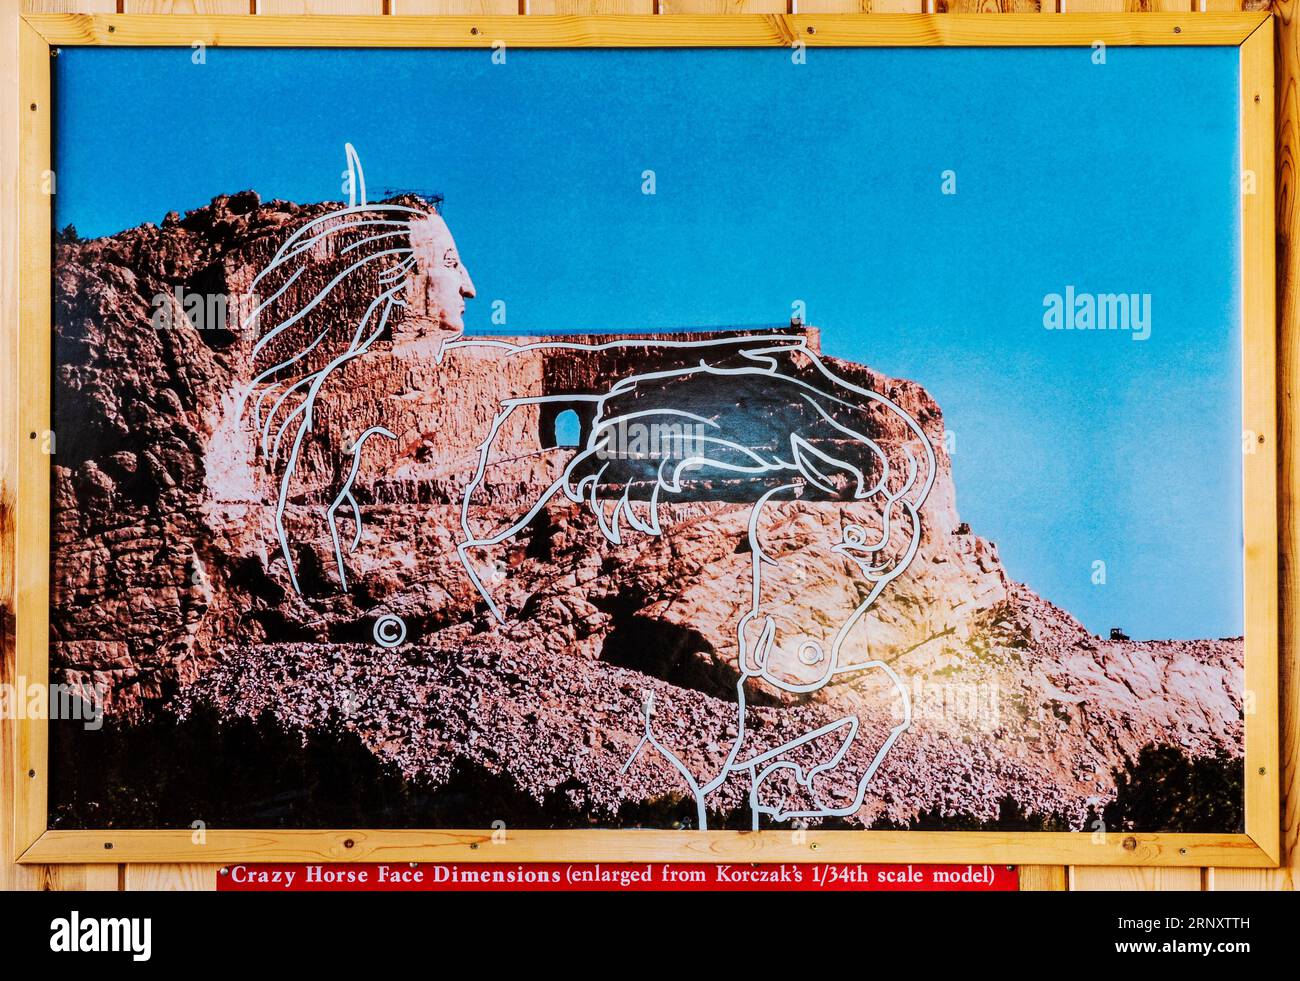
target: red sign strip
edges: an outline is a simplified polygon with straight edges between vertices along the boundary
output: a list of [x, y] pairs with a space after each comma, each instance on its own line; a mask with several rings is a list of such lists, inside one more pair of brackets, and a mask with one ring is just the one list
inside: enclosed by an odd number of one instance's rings
[[218, 877], [218, 891], [232, 892], [419, 891], [442, 892], [525, 891], [529, 892], [616, 891], [1017, 891], [1019, 882], [1016, 867], [1001, 865], [894, 865], [839, 863], [719, 864], [687, 863], [336, 863], [332, 864], [234, 864], [222, 868]]

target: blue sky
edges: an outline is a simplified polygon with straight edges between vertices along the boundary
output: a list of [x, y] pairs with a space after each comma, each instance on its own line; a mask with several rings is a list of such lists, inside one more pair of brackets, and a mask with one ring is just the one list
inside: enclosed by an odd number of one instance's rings
[[[828, 352], [922, 383], [939, 402], [954, 438], [958, 508], [975, 533], [997, 541], [1008, 571], [1100, 632], [1118, 625], [1135, 637], [1203, 637], [1241, 633], [1240, 363], [1236, 48], [1112, 49], [1098, 66], [1087, 49], [810, 50], [801, 66], [784, 49], [685, 51], [510, 51], [501, 66], [484, 51], [206, 51], [206, 64], [193, 65], [189, 49], [65, 49], [57, 62], [56, 221], [89, 236], [112, 232], [246, 188], [299, 202], [339, 199], [344, 141], [359, 148], [370, 188], [436, 190], [479, 292], [466, 311], [468, 328], [489, 330], [492, 300], [506, 300], [509, 331], [627, 330], [784, 322], [801, 299]], [[1127, 333], [1045, 331], [1042, 299], [1070, 285], [1083, 292], [1151, 293], [1152, 336], [1138, 343]], [[957, 194], [940, 193], [945, 170], [956, 171]], [[642, 194], [643, 171], [655, 171], [656, 194]], [[1091, 582], [1096, 560], [1106, 562], [1106, 584]]]

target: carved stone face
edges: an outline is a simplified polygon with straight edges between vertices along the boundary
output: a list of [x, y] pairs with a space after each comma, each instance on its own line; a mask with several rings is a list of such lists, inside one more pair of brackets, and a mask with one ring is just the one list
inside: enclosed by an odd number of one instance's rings
[[436, 324], [439, 329], [458, 333], [463, 330], [463, 317], [466, 299], [475, 297], [475, 290], [469, 274], [461, 260], [455, 241], [441, 216], [432, 214], [427, 217], [411, 223], [410, 242], [416, 258], [416, 264], [407, 300], [411, 313]]

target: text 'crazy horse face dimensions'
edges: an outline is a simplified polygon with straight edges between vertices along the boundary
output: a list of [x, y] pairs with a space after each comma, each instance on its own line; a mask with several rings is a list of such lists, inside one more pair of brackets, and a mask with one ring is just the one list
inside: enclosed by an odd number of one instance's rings
[[[648, 342], [631, 338], [528, 340], [463, 337], [462, 312], [475, 290], [443, 218], [398, 204], [353, 202], [293, 233], [262, 276], [294, 302], [273, 304], [276, 315], [255, 346], [268, 362], [246, 394], [262, 456], [276, 480], [275, 534], [295, 588], [301, 592], [287, 506], [314, 498], [322, 503], [340, 589], [349, 589], [348, 558], [363, 545], [362, 513], [353, 488], [366, 467], [410, 470], [422, 460], [461, 488], [460, 539], [453, 544], [465, 579], [480, 599], [480, 615], [507, 628], [528, 606], [513, 600], [509, 574], [487, 557], [531, 532], [542, 514], [561, 503], [576, 510], [613, 546], [635, 538], [670, 542], [681, 531], [684, 509], [727, 505], [737, 517], [732, 625], [735, 716], [720, 764], [710, 772], [692, 772], [656, 725], [653, 698], [647, 691], [640, 722], [644, 735], [625, 761], [625, 771], [652, 750], [673, 766], [696, 803], [698, 827], [707, 827], [710, 795], [734, 778], [746, 783], [753, 825], [765, 814], [777, 819], [842, 816], [858, 810], [874, 771], [911, 718], [907, 688], [887, 663], [875, 656], [863, 617], [890, 583], [907, 569], [922, 539], [921, 507], [935, 480], [936, 454], [921, 425], [888, 396], [836, 376], [809, 345], [807, 334], [770, 332]], [[346, 392], [349, 365], [378, 355], [371, 348], [380, 339], [393, 340], [391, 373], [404, 380], [416, 363], [401, 361], [420, 349], [435, 362], [462, 358], [518, 380], [486, 413], [476, 455], [460, 457], [437, 442], [465, 444], [465, 434], [420, 434], [425, 454], [408, 452], [414, 436], [381, 411], [395, 400], [455, 398], [457, 393], [405, 389], [361, 401]], [[886, 678], [897, 724], [852, 754], [854, 773], [838, 773], [861, 731], [853, 713], [772, 745], [747, 729], [747, 699], [797, 698], [868, 671]], [[485, 505], [501, 492], [489, 475], [506, 439], [558, 407], [577, 407], [584, 423], [577, 445], [538, 451], [554, 469], [540, 493], [523, 500], [513, 521], [484, 520]], [[627, 369], [596, 391], [557, 391], [557, 380], [515, 369], [539, 353], [612, 354]], [[790, 601], [801, 594], [816, 595], [828, 561], [856, 589], [856, 605], [839, 617]], [[324, 294], [346, 288], [355, 324], [327, 324], [290, 333]], [[295, 479], [303, 454], [336, 456], [332, 486], [309, 488]], [[389, 610], [376, 622], [375, 639], [385, 647], [407, 639], [407, 624]], [[315, 292], [290, 290], [298, 280], [324, 284]], [[837, 504], [835, 512], [800, 510], [812, 502]], [[277, 343], [281, 335], [300, 338], [294, 346]], [[340, 523], [351, 519], [351, 536], [340, 534]], [[374, 543], [381, 552], [401, 543]]]

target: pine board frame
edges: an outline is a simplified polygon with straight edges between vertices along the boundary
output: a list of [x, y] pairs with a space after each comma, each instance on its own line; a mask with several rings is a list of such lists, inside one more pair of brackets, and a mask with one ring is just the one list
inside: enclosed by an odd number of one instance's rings
[[[1241, 51], [1241, 169], [1254, 172], [1261, 193], [1242, 195], [1243, 425], [1260, 440], [1254, 453], [1244, 454], [1246, 609], [1246, 687], [1255, 708], [1246, 721], [1246, 832], [1241, 834], [1110, 833], [1101, 841], [1080, 833], [810, 831], [806, 832], [509, 831], [502, 842], [478, 830], [208, 831], [205, 844], [193, 844], [189, 831], [54, 831], [46, 828], [46, 725], [41, 719], [6, 720], [6, 744], [12, 746], [10, 851], [16, 863], [216, 863], [238, 861], [423, 861], [632, 860], [958, 862], [1089, 866], [1276, 867], [1281, 859], [1278, 697], [1278, 383], [1289, 393], [1294, 380], [1276, 356], [1273, 180], [1273, 21], [1267, 13], [1205, 13], [933, 15], [750, 14], [647, 16], [315, 16], [30, 14], [20, 18], [18, 34], [18, 322], [0, 326], [21, 370], [0, 411], [5, 448], [12, 456], [0, 471], [12, 494], [14, 647], [14, 675], [42, 684], [48, 679], [49, 461], [37, 436], [50, 426], [50, 200], [41, 183], [50, 166], [50, 50], [61, 45], [143, 46], [204, 44], [269, 47], [489, 47], [498, 40], [514, 47], [857, 46], [953, 46], [1234, 45]], [[1041, 881], [1055, 884], [1062, 878], [1048, 872]]]

